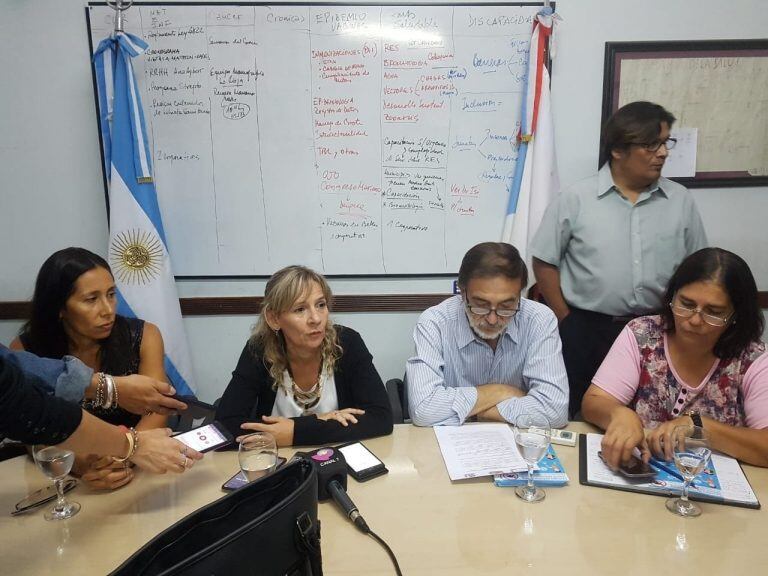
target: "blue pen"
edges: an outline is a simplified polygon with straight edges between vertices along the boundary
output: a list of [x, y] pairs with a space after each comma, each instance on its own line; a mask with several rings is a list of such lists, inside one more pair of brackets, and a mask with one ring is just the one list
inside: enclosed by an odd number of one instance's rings
[[[663, 462], [659, 460], [652, 456], [649, 461], [650, 465], [658, 469], [666, 472], [676, 478], [682, 481], [685, 481], [684, 478], [680, 472]], [[695, 487], [695, 485], [692, 481], [689, 486], [691, 487]]]

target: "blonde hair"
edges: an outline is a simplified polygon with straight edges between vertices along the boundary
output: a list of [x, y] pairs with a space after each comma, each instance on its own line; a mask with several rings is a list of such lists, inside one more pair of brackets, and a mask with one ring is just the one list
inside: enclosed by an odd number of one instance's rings
[[[291, 309], [299, 299], [309, 294], [313, 284], [317, 284], [323, 293], [330, 311], [332, 300], [332, 292], [324, 277], [307, 267], [295, 265], [283, 268], [272, 275], [266, 285], [259, 318], [249, 341], [253, 352], [261, 351], [264, 364], [274, 382], [273, 387], [275, 389], [282, 385], [285, 371], [288, 367], [288, 362], [285, 339], [283, 333], [272, 329], [266, 321], [266, 312], [278, 315]], [[334, 325], [329, 317], [321, 346], [322, 370], [327, 373], [332, 373], [342, 352]]]

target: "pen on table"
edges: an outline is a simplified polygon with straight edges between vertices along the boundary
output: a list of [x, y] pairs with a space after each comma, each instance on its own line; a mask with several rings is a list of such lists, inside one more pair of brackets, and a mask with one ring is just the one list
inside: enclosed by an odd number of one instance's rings
[[[676, 478], [682, 481], [686, 481], [685, 480], [681, 473], [665, 463], [651, 456], [649, 463], [651, 466], [664, 471]], [[696, 487], [693, 481], [688, 485], [691, 487]]]

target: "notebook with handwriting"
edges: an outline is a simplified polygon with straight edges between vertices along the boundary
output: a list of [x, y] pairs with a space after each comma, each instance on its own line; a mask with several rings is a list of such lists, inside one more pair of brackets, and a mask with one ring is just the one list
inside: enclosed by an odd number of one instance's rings
[[[673, 463], [662, 462], [663, 468], [656, 465], [657, 475], [649, 481], [644, 480], [634, 481], [610, 470], [602, 461], [598, 455], [603, 435], [599, 434], [582, 434], [579, 439], [580, 467], [579, 484], [664, 496], [679, 496], [684, 484]], [[690, 499], [700, 501], [759, 509], [761, 505], [756, 495], [737, 460], [728, 456], [712, 453], [710, 465], [695, 478], [689, 490]]]

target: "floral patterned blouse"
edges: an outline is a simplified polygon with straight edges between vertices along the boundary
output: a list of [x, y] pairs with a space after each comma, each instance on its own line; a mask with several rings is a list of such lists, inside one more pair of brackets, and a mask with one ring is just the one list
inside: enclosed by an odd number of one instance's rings
[[[677, 417], [691, 409], [728, 425], [760, 428], [768, 426], [768, 358], [764, 342], [752, 342], [737, 358], [717, 359], [701, 383], [693, 387], [679, 379], [666, 354], [667, 343], [662, 316], [646, 316], [632, 320], [619, 337], [593, 380], [595, 384], [621, 401], [637, 413], [646, 428], [653, 428], [661, 423]], [[751, 412], [744, 405], [752, 402]], [[755, 407], [761, 413], [755, 415]]]

